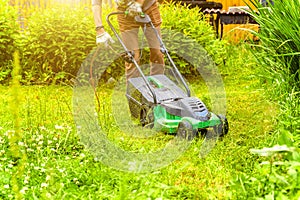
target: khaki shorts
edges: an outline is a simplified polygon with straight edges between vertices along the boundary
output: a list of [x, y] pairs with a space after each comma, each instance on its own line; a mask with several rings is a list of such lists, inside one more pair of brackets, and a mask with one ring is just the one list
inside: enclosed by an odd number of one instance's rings
[[[138, 29], [141, 25], [136, 23], [133, 17], [122, 15], [118, 15], [118, 19], [119, 27], [120, 31], [123, 32], [133, 29]], [[159, 27], [161, 25], [162, 21], [160, 13], [157, 2], [156, 2], [144, 12], [148, 15], [149, 15], [150, 19], [151, 19], [153, 24], [155, 27]], [[123, 10], [118, 10], [121, 11], [125, 11]]]
[[[150, 48], [154, 48], [159, 49], [160, 47], [159, 40], [158, 42], [157, 36], [151, 27], [147, 25], [145, 30], [143, 26], [135, 21], [133, 17], [128, 16], [124, 15], [118, 15], [118, 18], [119, 28], [121, 32], [122, 39], [124, 43], [128, 50], [135, 50], [139, 49], [138, 33], [140, 28], [143, 27], [143, 30], [149, 46]], [[150, 18], [154, 26], [159, 34], [159, 36], [161, 36], [160, 31], [160, 26], [162, 22], [162, 21], [158, 6], [158, 3], [154, 3], [150, 8], [144, 12], [150, 17]]]

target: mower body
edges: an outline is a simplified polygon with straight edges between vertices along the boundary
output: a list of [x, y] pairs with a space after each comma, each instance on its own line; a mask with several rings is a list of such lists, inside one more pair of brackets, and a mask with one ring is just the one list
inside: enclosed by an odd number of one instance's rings
[[162, 74], [158, 75], [146, 76], [152, 89], [155, 93], [157, 102], [155, 104], [152, 93], [149, 90], [144, 80], [140, 77], [132, 78], [128, 80], [127, 90], [126, 95], [128, 100], [130, 112], [132, 116], [140, 121], [143, 126], [149, 125], [157, 130], [169, 133], [176, 133], [180, 122], [187, 121], [192, 125], [192, 130], [200, 130], [216, 126], [221, 124], [221, 119], [217, 116], [208, 110], [204, 103], [196, 97], [190, 97], [179, 87], [171, 80], [166, 76]]

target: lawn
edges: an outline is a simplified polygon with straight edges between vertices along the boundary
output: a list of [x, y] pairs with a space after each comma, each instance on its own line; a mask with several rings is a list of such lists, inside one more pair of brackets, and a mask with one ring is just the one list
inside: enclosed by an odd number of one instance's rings
[[[228, 135], [218, 141], [215, 147], [205, 158], [200, 158], [199, 153], [203, 140], [199, 138], [194, 139], [188, 149], [175, 160], [164, 167], [142, 173], [127, 172], [114, 169], [94, 159], [93, 154], [85, 149], [80, 141], [77, 128], [74, 122], [72, 98], [73, 92], [72, 86], [60, 86], [56, 85], [44, 86], [0, 86], [0, 161], [0, 199], [13, 199], [22, 196], [26, 199], [229, 199], [237, 199], [244, 198], [235, 196], [235, 190], [241, 190], [247, 197], [247, 191], [234, 187], [244, 173], [250, 176], [256, 172], [255, 167], [259, 162], [260, 158], [250, 153], [249, 149], [262, 147], [271, 142], [271, 135], [275, 125], [275, 118], [277, 114], [277, 106], [265, 95], [265, 90], [270, 88], [260, 80], [258, 67], [245, 45], [232, 45], [228, 50], [228, 60], [219, 69], [222, 75], [226, 92], [227, 110], [227, 116], [230, 128]], [[121, 148], [132, 151], [147, 153], [159, 148], [174, 136], [161, 134], [149, 139], [124, 136], [113, 120], [113, 113], [110, 112], [111, 98], [104, 90], [98, 90], [102, 105], [108, 105], [108, 109], [103, 107], [98, 113], [99, 120], [109, 139]], [[189, 80], [190, 85], [196, 96], [204, 100], [208, 99], [201, 80]], [[166, 158], [175, 152], [169, 151]]]

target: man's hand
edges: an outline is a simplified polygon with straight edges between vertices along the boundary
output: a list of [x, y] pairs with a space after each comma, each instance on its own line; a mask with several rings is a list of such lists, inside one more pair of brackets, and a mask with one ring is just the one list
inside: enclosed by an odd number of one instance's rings
[[104, 32], [101, 34], [96, 36], [96, 44], [99, 45], [103, 44], [107, 47], [109, 44], [109, 42], [114, 43], [114, 41], [110, 35], [106, 32]]
[[137, 2], [131, 2], [128, 6], [127, 10], [126, 10], [128, 13], [128, 15], [133, 17], [141, 14], [142, 12], [142, 4], [141, 4]]
[[128, 1], [126, 0], [115, 0], [116, 5], [121, 8], [126, 8], [128, 3]]

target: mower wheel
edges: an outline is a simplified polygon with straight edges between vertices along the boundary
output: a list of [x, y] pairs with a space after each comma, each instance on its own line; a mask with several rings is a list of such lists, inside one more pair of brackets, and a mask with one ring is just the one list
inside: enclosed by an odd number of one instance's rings
[[153, 110], [147, 106], [145, 105], [143, 105], [141, 110], [140, 117], [140, 121], [143, 127], [152, 128], [153, 128], [154, 124], [154, 117]]
[[227, 134], [229, 130], [229, 124], [227, 118], [223, 115], [218, 115], [219, 119], [221, 120], [221, 124], [220, 124], [215, 127], [214, 127], [216, 132], [217, 132], [220, 137], [221, 137]]
[[180, 138], [188, 140], [193, 140], [193, 139], [196, 135], [197, 134], [197, 130], [193, 129], [192, 124], [189, 122], [185, 120], [184, 120], [180, 122], [178, 126], [177, 132], [177, 136]]

